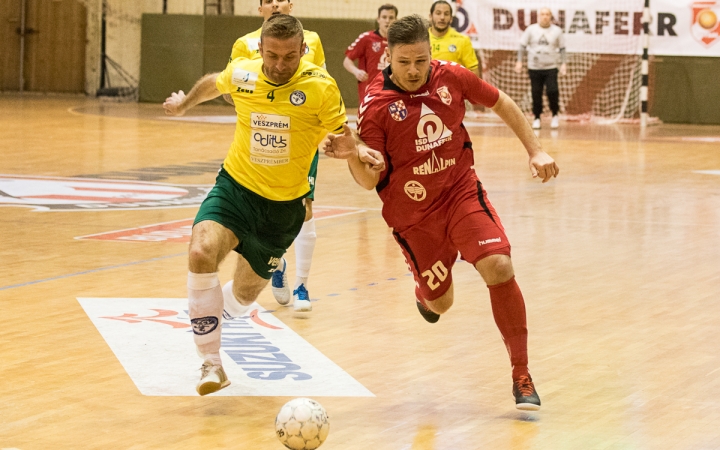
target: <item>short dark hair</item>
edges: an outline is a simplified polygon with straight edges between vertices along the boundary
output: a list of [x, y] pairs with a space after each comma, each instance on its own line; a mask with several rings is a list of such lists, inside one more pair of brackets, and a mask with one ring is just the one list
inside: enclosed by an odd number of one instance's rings
[[435, 9], [437, 5], [442, 4], [448, 5], [450, 8], [451, 14], [453, 14], [453, 10], [452, 6], [448, 1], [442, 0], [436, 0], [432, 5], [430, 10], [430, 14], [433, 14]]
[[264, 38], [269, 37], [284, 40], [290, 39], [296, 37], [300, 38], [301, 44], [304, 40], [303, 26], [300, 21], [296, 18], [292, 16], [284, 14], [278, 14], [272, 16], [263, 23], [261, 33], [261, 43]]
[[378, 17], [380, 16], [383, 10], [393, 10], [395, 13], [395, 17], [397, 17], [399, 13], [397, 7], [391, 4], [384, 4], [378, 8]]
[[426, 42], [429, 44], [428, 22], [417, 14], [413, 14], [397, 20], [391, 24], [388, 30], [388, 46], [415, 44], [421, 42]]
[[[260, 0], [260, 6], [262, 6], [264, 0]], [[291, 3], [292, 1], [293, 0], [288, 0], [288, 3]]]

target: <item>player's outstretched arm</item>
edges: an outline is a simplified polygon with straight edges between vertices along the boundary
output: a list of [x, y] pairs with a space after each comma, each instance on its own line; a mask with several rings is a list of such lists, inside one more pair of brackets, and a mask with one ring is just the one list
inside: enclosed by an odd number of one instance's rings
[[492, 108], [495, 113], [510, 127], [520, 140], [528, 152], [530, 169], [533, 177], [537, 177], [542, 178], [543, 183], [558, 175], [559, 169], [553, 158], [543, 151], [540, 143], [529, 124], [525, 116], [515, 102], [500, 90], [500, 95], [498, 101]]
[[181, 90], [176, 93], [172, 93], [163, 103], [163, 107], [167, 115], [180, 116], [193, 107], [200, 103], [211, 100], [219, 96], [221, 93], [216, 86], [216, 80], [219, 73], [214, 73], [206, 75], [196, 82], [193, 87], [187, 95]]
[[380, 174], [385, 168], [385, 164], [384, 159], [381, 153], [366, 146], [347, 124], [343, 124], [343, 134], [337, 135], [331, 133], [327, 135], [325, 139], [320, 146], [327, 156], [337, 159], [347, 159], [349, 170], [358, 184], [366, 189], [371, 190], [378, 184]]

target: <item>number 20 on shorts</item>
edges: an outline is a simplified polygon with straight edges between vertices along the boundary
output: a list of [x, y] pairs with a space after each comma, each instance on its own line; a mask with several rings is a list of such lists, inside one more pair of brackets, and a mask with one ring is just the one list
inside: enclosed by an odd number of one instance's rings
[[[421, 275], [427, 278], [427, 283], [429, 287], [433, 290], [437, 289], [440, 285], [440, 283], [446, 279], [448, 275], [448, 270], [441, 261], [435, 262], [430, 270], [424, 271]], [[440, 280], [438, 283], [436, 280], [436, 278]]]

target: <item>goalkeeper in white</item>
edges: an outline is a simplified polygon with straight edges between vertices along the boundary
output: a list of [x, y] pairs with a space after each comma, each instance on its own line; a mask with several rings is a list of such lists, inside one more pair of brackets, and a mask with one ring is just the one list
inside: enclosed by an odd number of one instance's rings
[[[543, 88], [545, 88], [552, 114], [551, 128], [558, 128], [559, 124], [558, 114], [559, 110], [559, 91], [557, 79], [558, 74], [565, 75], [566, 71], [565, 56], [565, 43], [563, 30], [552, 22], [552, 14], [549, 8], [544, 8], [539, 11], [538, 22], [527, 27], [521, 38], [515, 71], [521, 74], [524, 55], [527, 49], [528, 72], [531, 82], [534, 120], [532, 124], [532, 129], [541, 129], [540, 117], [543, 109]], [[560, 59], [560, 64], [558, 70], [558, 59]]]

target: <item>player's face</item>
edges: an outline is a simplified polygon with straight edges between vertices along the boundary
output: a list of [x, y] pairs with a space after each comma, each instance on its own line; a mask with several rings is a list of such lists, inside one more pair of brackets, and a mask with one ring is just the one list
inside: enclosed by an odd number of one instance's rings
[[266, 36], [259, 44], [259, 50], [263, 60], [263, 72], [270, 81], [277, 84], [285, 84], [297, 72], [301, 58], [304, 54], [306, 44], [298, 37], [283, 40]]
[[538, 22], [541, 27], [546, 28], [550, 26], [552, 18], [552, 14], [550, 10], [546, 8], [544, 8], [540, 10], [538, 17]]
[[398, 86], [404, 90], [410, 92], [416, 91], [424, 85], [427, 81], [430, 68], [431, 56], [431, 50], [428, 42], [421, 42], [413, 44], [399, 44], [387, 49], [389, 56], [392, 73], [391, 80]]
[[445, 4], [438, 4], [433, 12], [430, 17], [431, 24], [434, 30], [441, 33], [446, 31], [452, 22], [452, 12], [450, 6]]
[[294, 5], [288, 0], [262, 0], [261, 6], [258, 8], [259, 14], [263, 16], [264, 20], [268, 20], [272, 15], [279, 14], [290, 14]]
[[382, 10], [380, 14], [377, 19], [379, 32], [381, 36], [386, 37], [388, 30], [389, 26], [396, 20], [396, 16], [394, 10]]

